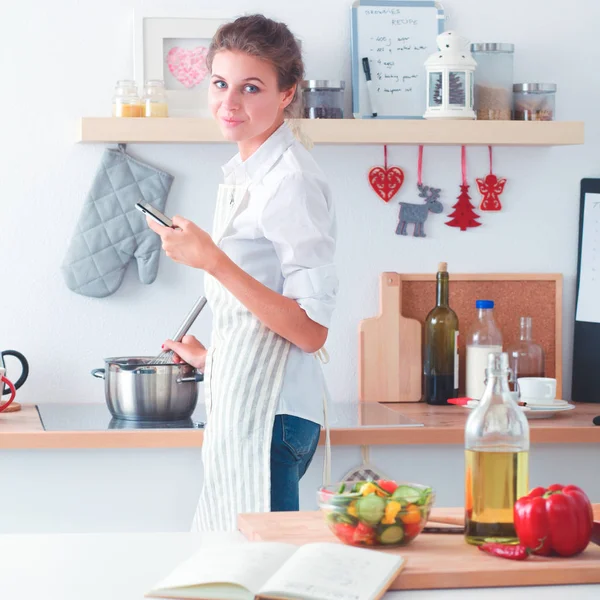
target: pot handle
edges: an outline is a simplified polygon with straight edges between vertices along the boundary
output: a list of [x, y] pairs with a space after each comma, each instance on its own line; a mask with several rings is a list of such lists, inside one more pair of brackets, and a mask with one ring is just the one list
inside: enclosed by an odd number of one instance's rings
[[99, 369], [93, 369], [90, 374], [96, 378], [102, 379], [105, 379], [105, 369], [101, 368], [97, 368]]
[[180, 383], [199, 382], [203, 382], [204, 380], [204, 374], [199, 372], [198, 372], [194, 375], [196, 376], [181, 378], [179, 378], [175, 381], [179, 384]]

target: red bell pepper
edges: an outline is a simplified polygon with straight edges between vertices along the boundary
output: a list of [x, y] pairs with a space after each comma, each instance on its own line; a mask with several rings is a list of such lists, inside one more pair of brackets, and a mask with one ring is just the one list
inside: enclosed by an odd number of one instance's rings
[[514, 506], [514, 525], [520, 544], [528, 548], [535, 548], [534, 554], [545, 556], [553, 554], [566, 557], [580, 553], [586, 548], [591, 538], [593, 519], [593, 512], [589, 497], [578, 487], [573, 485], [563, 486], [555, 483], [547, 488], [539, 487], [534, 489], [528, 494], [518, 499]]

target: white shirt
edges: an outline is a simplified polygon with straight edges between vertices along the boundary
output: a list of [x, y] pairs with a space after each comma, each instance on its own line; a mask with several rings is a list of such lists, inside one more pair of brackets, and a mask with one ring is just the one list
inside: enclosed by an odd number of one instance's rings
[[[248, 201], [246, 206], [233, 220], [217, 244], [238, 266], [269, 288], [296, 301], [312, 320], [329, 328], [339, 282], [334, 264], [336, 233], [335, 215], [330, 190], [323, 174], [310, 154], [295, 137], [287, 125], [283, 124], [243, 163], [239, 153], [224, 166], [225, 185], [248, 185]], [[323, 424], [323, 407], [324, 381], [319, 360], [292, 344], [286, 365], [277, 414], [288, 414]]]

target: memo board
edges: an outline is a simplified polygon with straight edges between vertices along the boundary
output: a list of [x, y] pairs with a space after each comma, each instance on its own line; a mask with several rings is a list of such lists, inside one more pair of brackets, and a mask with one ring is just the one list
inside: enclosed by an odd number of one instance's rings
[[426, 74], [424, 64], [427, 58], [437, 50], [436, 38], [444, 29], [444, 12], [440, 3], [428, 0], [356, 0], [351, 8], [352, 92], [353, 113], [355, 118], [373, 118], [362, 62], [363, 57], [368, 57], [377, 108], [377, 118], [390, 118], [421, 119], [426, 109]]
[[[492, 273], [460, 274], [450, 273], [449, 294], [449, 303], [458, 316], [460, 333], [459, 344], [459, 393], [464, 395], [465, 369], [465, 346], [469, 331], [476, 320], [475, 300], [488, 299], [495, 301], [495, 319], [502, 331], [504, 349], [519, 339], [519, 316], [532, 316], [533, 340], [542, 346], [545, 354], [545, 375], [557, 379], [557, 393], [562, 399], [562, 303], [563, 279], [561, 274], [543, 273], [512, 273], [506, 274]], [[436, 291], [436, 274], [401, 274], [402, 284], [402, 313], [404, 317], [417, 319], [423, 324], [430, 309], [435, 305]]]
[[600, 179], [586, 178], [581, 180], [580, 193], [579, 248], [578, 256], [576, 310], [574, 328], [572, 385], [571, 399], [580, 402], [600, 402], [600, 303], [599, 299], [600, 289]]

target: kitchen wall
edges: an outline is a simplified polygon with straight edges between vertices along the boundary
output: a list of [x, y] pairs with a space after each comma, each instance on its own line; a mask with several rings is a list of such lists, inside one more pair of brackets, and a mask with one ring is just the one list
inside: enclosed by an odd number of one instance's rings
[[[114, 81], [133, 76], [132, 43], [133, 9], [162, 5], [126, 0], [100, 2], [23, 0], [0, 7], [0, 40], [2, 140], [0, 215], [0, 250], [3, 291], [0, 303], [0, 348], [22, 350], [31, 362], [31, 378], [18, 395], [23, 402], [103, 402], [103, 386], [88, 373], [108, 356], [153, 353], [172, 332], [202, 290], [202, 274], [163, 259], [154, 285], [140, 285], [134, 264], [117, 294], [102, 300], [75, 295], [64, 285], [59, 268], [104, 146], [75, 144], [78, 117], [109, 115]], [[446, 260], [453, 272], [562, 272], [565, 276], [564, 309], [565, 398], [570, 386], [574, 284], [576, 261], [579, 180], [585, 176], [600, 176], [599, 106], [600, 82], [594, 68], [600, 58], [596, 35], [600, 6], [595, 0], [566, 3], [558, 0], [453, 0], [445, 2], [449, 27], [474, 40], [515, 42], [516, 46], [515, 79], [557, 82], [557, 115], [562, 120], [585, 120], [586, 146], [559, 148], [499, 148], [494, 152], [497, 174], [508, 177], [502, 213], [486, 216], [482, 227], [464, 232], [445, 226], [443, 215], [429, 217], [426, 240], [396, 237], [397, 204], [381, 202], [367, 186], [367, 169], [383, 161], [382, 147], [318, 146], [313, 150], [334, 191], [339, 223], [338, 263], [341, 286], [338, 307], [327, 346], [332, 357], [325, 374], [336, 401], [356, 400], [357, 321], [378, 312], [378, 275], [381, 271], [434, 272], [439, 261]], [[198, 451], [2, 451], [0, 457], [3, 505], [12, 507], [0, 524], [0, 531], [186, 530], [202, 479]], [[303, 41], [308, 78], [349, 78], [349, 0], [282, 2], [274, 0], [205, 0], [181, 4], [182, 10], [203, 8], [233, 16], [251, 9], [285, 21]], [[220, 167], [235, 151], [226, 145], [130, 145], [129, 152], [174, 174], [175, 179], [166, 212], [183, 215], [210, 229]], [[460, 448], [375, 448], [372, 460], [394, 476], [428, 480], [437, 490], [440, 504], [460, 503]], [[426, 148], [424, 181], [442, 188], [447, 209], [455, 199], [460, 181], [460, 148]], [[575, 448], [543, 448], [532, 456], [536, 486], [568, 473], [571, 464], [581, 465], [581, 475], [593, 472], [592, 447], [576, 448], [589, 462], [573, 461]], [[417, 147], [389, 147], [390, 162], [406, 170], [402, 200], [415, 201]], [[314, 489], [320, 479], [321, 450], [303, 484], [302, 507], [314, 507]], [[357, 447], [334, 449], [334, 478], [360, 461]], [[470, 179], [488, 172], [486, 148], [468, 149]], [[211, 316], [205, 312], [193, 330], [203, 341], [208, 339]], [[597, 486], [589, 490], [598, 502]]]
[[[103, 401], [102, 383], [89, 376], [90, 369], [103, 365], [103, 357], [155, 352], [176, 327], [202, 289], [202, 275], [162, 257], [157, 280], [150, 287], [139, 283], [133, 263], [119, 291], [106, 299], [87, 299], [68, 290], [58, 270], [104, 146], [75, 144], [78, 117], [109, 115], [114, 81], [133, 76], [133, 9], [162, 4], [124, 0], [105, 0], [101, 2], [24, 0], [1, 8], [2, 136], [0, 238], [3, 289], [0, 317], [0, 348], [14, 348], [24, 352], [31, 362], [31, 378], [19, 395], [23, 402]], [[445, 260], [453, 272], [560, 272], [564, 274], [564, 332], [565, 398], [570, 387], [574, 282], [576, 266], [579, 179], [600, 174], [599, 111], [600, 80], [591, 68], [600, 58], [596, 36], [600, 15], [600, 4], [593, 0], [568, 3], [557, 0], [445, 1], [449, 27], [474, 40], [510, 41], [516, 44], [515, 79], [557, 82], [557, 115], [560, 120], [585, 120], [586, 146], [558, 148], [498, 148], [495, 152], [495, 172], [508, 178], [502, 213], [485, 216], [482, 227], [464, 232], [445, 226], [443, 215], [432, 215], [427, 222], [427, 239], [396, 236], [397, 203], [383, 204], [369, 188], [366, 173], [371, 166], [382, 163], [383, 147], [318, 146], [313, 150], [334, 191], [339, 223], [338, 267], [341, 284], [338, 305], [327, 346], [332, 359], [325, 373], [334, 397], [340, 401], [356, 399], [357, 321], [378, 311], [378, 274], [382, 271], [435, 272], [438, 261]], [[182, 11], [201, 8], [233, 15], [252, 10], [286, 21], [303, 42], [308, 77], [350, 79], [349, 48], [349, 0], [282, 2], [272, 0], [205, 0], [182, 3]], [[183, 215], [210, 229], [216, 188], [221, 178], [220, 166], [235, 152], [229, 145], [130, 145], [129, 152], [174, 174], [175, 179], [166, 212]], [[425, 150], [424, 181], [442, 188], [447, 210], [458, 194], [460, 179], [460, 148], [446, 147]], [[389, 147], [389, 161], [405, 169], [406, 179], [401, 199], [415, 202], [417, 147]], [[471, 180], [488, 172], [486, 148], [468, 149], [468, 167]], [[210, 329], [210, 315], [204, 313], [193, 331], [206, 342]]]

